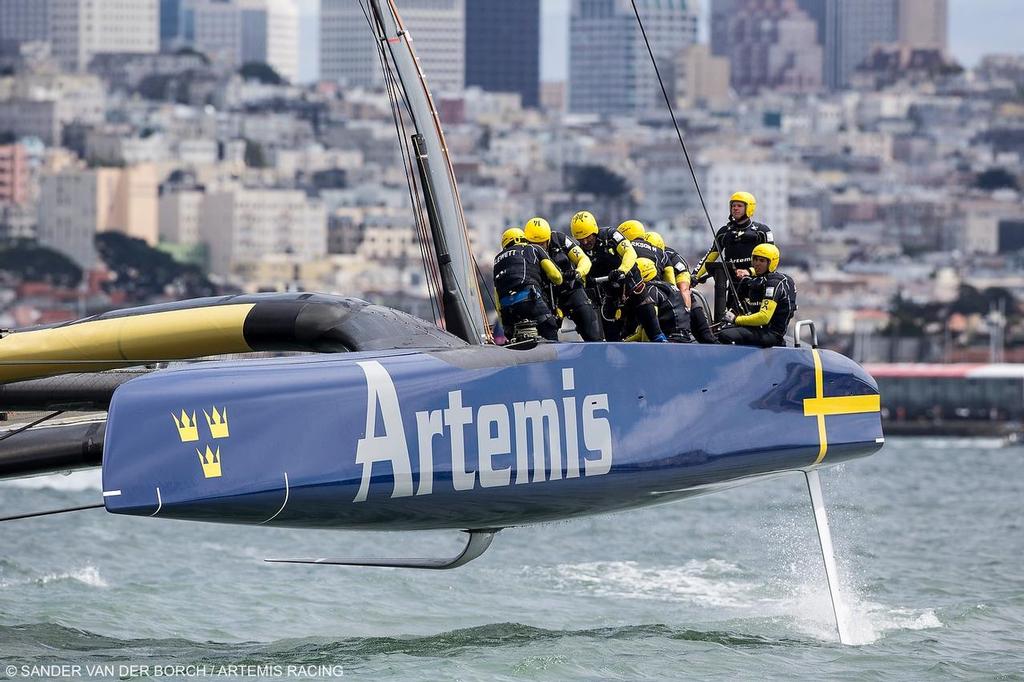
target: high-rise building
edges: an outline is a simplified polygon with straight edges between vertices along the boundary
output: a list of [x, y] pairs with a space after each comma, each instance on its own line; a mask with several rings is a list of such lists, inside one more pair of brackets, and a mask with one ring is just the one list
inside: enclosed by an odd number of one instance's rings
[[184, 0], [183, 15], [184, 30], [183, 35], [184, 43], [218, 62], [231, 65], [237, 65], [241, 57], [241, 12], [237, 3], [232, 0]]
[[816, 36], [818, 43], [824, 47], [826, 34], [829, 10], [834, 11], [833, 3], [826, 0], [797, 0], [797, 3], [800, 7], [816, 24]]
[[182, 0], [160, 0], [160, 43], [162, 51], [172, 49], [182, 41], [184, 30], [184, 17]]
[[832, 89], [840, 89], [847, 86], [854, 71], [870, 54], [874, 46], [895, 43], [898, 38], [898, 0], [798, 0], [798, 4], [818, 24], [820, 41], [824, 49], [824, 81], [826, 86]]
[[17, 43], [49, 40], [49, 0], [0, 0], [0, 43], [9, 42]]
[[[465, 18], [466, 0], [403, 0], [398, 4], [401, 17], [413, 40], [414, 48], [421, 62], [428, 84], [433, 92], [463, 90], [465, 81]], [[353, 0], [321, 0], [320, 27], [320, 50], [321, 78], [336, 80], [347, 86], [378, 86], [384, 81], [373, 35], [360, 3]]]
[[270, 65], [282, 76], [293, 83], [298, 79], [299, 61], [299, 21], [298, 10], [292, 0], [249, 0], [249, 4], [242, 7], [241, 30], [241, 62], [264, 62]]
[[159, 16], [157, 0], [133, 0], [129, 3], [122, 0], [50, 0], [50, 37], [53, 55], [64, 69], [75, 71], [84, 71], [94, 55], [100, 53], [156, 53], [159, 49]]
[[712, 56], [727, 56], [729, 47], [728, 38], [729, 23], [735, 15], [741, 0], [710, 0], [710, 44]]
[[734, 14], [727, 19], [727, 53], [731, 67], [731, 85], [741, 94], [752, 94], [763, 88], [791, 92], [807, 92], [819, 90], [822, 84], [823, 58], [822, 48], [817, 40], [817, 25], [797, 4], [795, 0], [742, 0]]
[[[660, 87], [635, 16], [631, 0], [573, 0], [570, 24], [569, 81], [569, 111], [613, 115], [636, 115], [652, 111], [664, 106]], [[673, 64], [680, 51], [696, 42], [698, 20], [697, 7], [693, 2], [685, 0], [636, 0], [653, 51], [663, 72]], [[674, 79], [665, 74], [667, 87], [672, 87]]]
[[[836, 4], [834, 26], [826, 27], [833, 31], [833, 36], [826, 36], [826, 84], [836, 88], [846, 87], [854, 70], [867, 58], [874, 46], [891, 43], [897, 41], [897, 0], [859, 0], [853, 3], [846, 0], [828, 0]], [[832, 49], [828, 48], [829, 37], [834, 41]]]
[[934, 48], [944, 51], [948, 50], [948, 0], [899, 0], [897, 12], [899, 42], [915, 48]]
[[540, 77], [540, 0], [518, 0], [512, 3], [505, 0], [471, 0], [466, 6], [465, 59], [465, 86], [477, 86], [486, 91], [520, 93], [523, 107], [537, 107], [539, 103]]
[[873, 46], [895, 43], [899, 38], [899, 0], [797, 0], [798, 4], [817, 23], [819, 40], [824, 49], [824, 84], [831, 89], [841, 89], [848, 86], [853, 72], [871, 53]]
[[285, 78], [293, 82], [298, 77], [299, 31], [298, 10], [291, 0], [185, 0], [183, 15], [183, 42], [213, 59], [230, 67], [236, 67], [247, 62], [265, 62]]

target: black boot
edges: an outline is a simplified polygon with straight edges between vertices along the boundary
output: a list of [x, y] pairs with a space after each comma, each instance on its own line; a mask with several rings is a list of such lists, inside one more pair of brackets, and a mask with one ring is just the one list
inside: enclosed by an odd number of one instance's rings
[[639, 305], [634, 312], [637, 320], [642, 327], [649, 340], [654, 341], [660, 338], [665, 339], [658, 320], [656, 308], [654, 304], [650, 302], [646, 302]]
[[690, 317], [691, 331], [698, 342], [706, 344], [718, 344], [719, 342], [710, 327], [703, 307], [694, 307], [690, 312]]

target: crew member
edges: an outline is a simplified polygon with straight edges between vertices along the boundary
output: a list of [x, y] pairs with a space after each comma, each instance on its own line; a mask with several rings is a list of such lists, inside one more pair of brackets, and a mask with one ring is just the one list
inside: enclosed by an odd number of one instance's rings
[[716, 240], [697, 264], [693, 279], [698, 283], [705, 281], [709, 275], [715, 279], [715, 321], [721, 320], [728, 304], [738, 305], [731, 293], [742, 272], [749, 276], [751, 265], [750, 259], [753, 248], [759, 244], [774, 242], [772, 232], [766, 225], [752, 220], [756, 210], [756, 198], [746, 191], [737, 191], [730, 198], [730, 216], [728, 222], [717, 231]]
[[789, 276], [777, 271], [781, 253], [774, 244], [761, 244], [753, 248], [751, 257], [753, 276], [742, 276], [737, 286], [738, 293], [746, 302], [749, 310], [756, 310], [751, 314], [737, 316], [731, 310], [724, 314], [724, 321], [736, 325], [719, 330], [718, 338], [721, 343], [764, 347], [785, 346], [784, 335], [797, 308], [795, 283]]
[[637, 258], [646, 258], [656, 265], [659, 279], [676, 287], [676, 277], [674, 267], [669, 263], [668, 256], [664, 250], [663, 239], [660, 247], [647, 238], [647, 231], [643, 223], [637, 220], [627, 220], [620, 225], [618, 229], [630, 242], [637, 254]]
[[[621, 339], [620, 326], [616, 318], [620, 305], [628, 299], [631, 306], [637, 303], [635, 291], [639, 288], [641, 295], [645, 285], [634, 268], [637, 255], [631, 243], [616, 228], [599, 228], [593, 213], [581, 211], [573, 216], [570, 224], [572, 235], [591, 260], [590, 281], [600, 278], [608, 277], [603, 289], [600, 293], [596, 288], [588, 287], [593, 295], [593, 300], [603, 299], [601, 314], [606, 341], [617, 341]], [[652, 302], [649, 313], [641, 313], [650, 325], [652, 321], [657, 324]]]
[[657, 311], [648, 283], [644, 280], [639, 266], [645, 263], [667, 278], [673, 271], [667, 264], [667, 258], [642, 239], [646, 231], [642, 223], [636, 220], [628, 220], [618, 225], [617, 232], [627, 239], [637, 256], [635, 264], [622, 280], [620, 289], [616, 290], [614, 283], [610, 283], [602, 312], [605, 319], [617, 322], [616, 326], [621, 336], [624, 330], [628, 331], [632, 327], [624, 320], [635, 320], [642, 326], [648, 339], [652, 341], [663, 341], [667, 340], [657, 324]]
[[591, 269], [591, 260], [572, 237], [558, 231], [552, 231], [548, 222], [542, 218], [536, 217], [528, 221], [524, 229], [527, 240], [545, 250], [549, 258], [559, 269], [562, 275], [562, 284], [554, 289], [553, 305], [573, 320], [577, 332], [584, 341], [598, 341], [603, 339], [597, 313], [584, 288], [584, 282]]
[[717, 344], [718, 342], [710, 326], [704, 307], [698, 302], [694, 302], [690, 286], [691, 280], [691, 273], [687, 262], [675, 249], [667, 246], [660, 234], [654, 231], [647, 231], [645, 238], [651, 245], [664, 251], [668, 262], [674, 272], [676, 286], [682, 298], [689, 315], [690, 331], [694, 338], [701, 343]]
[[[636, 263], [642, 278], [648, 285], [647, 294], [651, 299], [655, 306], [658, 323], [661, 333], [665, 335], [669, 341], [688, 343], [694, 341], [690, 332], [690, 317], [679, 291], [669, 283], [657, 278], [659, 268], [648, 258], [639, 258]], [[641, 340], [645, 341], [649, 338], [642, 326], [637, 326], [635, 320], [629, 320], [623, 325], [627, 329], [635, 329], [626, 341]]]
[[516, 325], [525, 321], [535, 322], [539, 335], [556, 342], [559, 325], [542, 293], [547, 281], [557, 286], [562, 283], [561, 272], [541, 248], [527, 242], [525, 233], [522, 229], [514, 227], [506, 230], [501, 237], [502, 251], [495, 256], [493, 275], [501, 321], [507, 337], [514, 337]]

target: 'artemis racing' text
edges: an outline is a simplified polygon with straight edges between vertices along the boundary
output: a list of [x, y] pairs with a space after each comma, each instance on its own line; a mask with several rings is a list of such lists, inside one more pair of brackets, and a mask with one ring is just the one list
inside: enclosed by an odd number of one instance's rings
[[[574, 388], [573, 369], [565, 368], [562, 374], [562, 386], [561, 411], [557, 400], [552, 398], [504, 404], [486, 404], [475, 408], [463, 405], [462, 390], [448, 392], [447, 408], [415, 412], [419, 470], [416, 495], [432, 494], [435, 444], [438, 438], [449, 445], [453, 488], [459, 491], [471, 490], [478, 485], [485, 488], [607, 474], [612, 466], [612, 437], [608, 417], [609, 407], [607, 393], [586, 395], [579, 406], [571, 392]], [[404, 423], [395, 387], [389, 374], [378, 361], [357, 362], [363, 371], [367, 382], [366, 428], [357, 445], [356, 462], [362, 465], [361, 482], [354, 502], [366, 501], [374, 463], [389, 463], [393, 472], [393, 497], [413, 496], [411, 461]], [[476, 434], [477, 469], [467, 467], [466, 427]], [[586, 451], [581, 457], [577, 421], [582, 425], [583, 444]], [[376, 434], [379, 415], [383, 433]]]
[[324, 679], [344, 676], [344, 669], [342, 665], [219, 664], [163, 664], [105, 664], [51, 664], [8, 666], [3, 671], [10, 677], [58, 679], [87, 677], [96, 678], [172, 677], [177, 679], [209, 677], [254, 678], [279, 677], [306, 679]]

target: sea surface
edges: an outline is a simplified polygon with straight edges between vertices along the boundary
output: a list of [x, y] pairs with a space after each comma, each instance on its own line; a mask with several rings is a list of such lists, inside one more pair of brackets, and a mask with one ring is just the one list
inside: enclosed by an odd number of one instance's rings
[[[855, 646], [839, 644], [802, 474], [788, 475], [693, 499], [639, 511], [502, 531], [484, 557], [460, 569], [443, 572], [266, 564], [261, 559], [279, 556], [442, 555], [458, 551], [457, 532], [414, 534], [279, 530], [112, 516], [100, 510], [0, 524], [0, 679], [98, 679], [148, 677], [163, 679], [382, 679], [538, 680], [645, 679], [1024, 679], [1024, 448], [981, 440], [893, 439], [875, 456], [823, 471], [822, 478]], [[98, 472], [0, 483], [0, 514], [97, 502], [100, 493]]]

